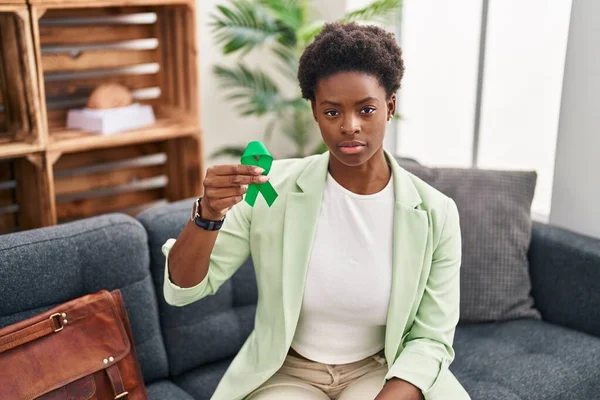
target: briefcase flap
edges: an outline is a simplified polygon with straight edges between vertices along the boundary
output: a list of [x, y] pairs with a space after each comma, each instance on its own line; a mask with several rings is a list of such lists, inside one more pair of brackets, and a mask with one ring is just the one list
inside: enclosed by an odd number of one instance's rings
[[[9, 349], [0, 352], [0, 381], [2, 385], [0, 392], [3, 398], [12, 399], [34, 399], [80, 378], [94, 373], [123, 359], [130, 351], [130, 343], [120, 316], [119, 310], [110, 293], [105, 290], [95, 294], [87, 295], [63, 304], [37, 316], [10, 326], [0, 329], [0, 348]], [[26, 329], [36, 324], [42, 323], [51, 319], [54, 328], [42, 337], [31, 340], [32, 334]], [[9, 347], [22, 342], [14, 347]]]

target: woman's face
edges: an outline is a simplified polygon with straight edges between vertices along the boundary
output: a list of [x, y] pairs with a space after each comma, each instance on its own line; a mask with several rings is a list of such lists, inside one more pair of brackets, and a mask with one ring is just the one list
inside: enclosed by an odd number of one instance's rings
[[350, 166], [357, 166], [363, 164], [382, 148], [388, 118], [395, 113], [396, 96], [392, 95], [388, 100], [385, 91], [375, 76], [357, 72], [340, 72], [329, 77], [319, 80], [316, 88], [315, 99], [312, 103], [313, 115], [319, 126], [323, 139], [333, 156], [343, 164]]

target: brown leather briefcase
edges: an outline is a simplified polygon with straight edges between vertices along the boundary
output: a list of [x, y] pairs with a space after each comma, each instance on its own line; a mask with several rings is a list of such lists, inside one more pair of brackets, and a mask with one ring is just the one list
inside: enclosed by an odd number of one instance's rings
[[110, 293], [106, 290], [72, 300], [34, 317], [0, 329], [0, 400], [110, 400], [117, 399], [137, 400], [148, 399], [133, 342], [129, 321], [120, 292], [116, 290]]

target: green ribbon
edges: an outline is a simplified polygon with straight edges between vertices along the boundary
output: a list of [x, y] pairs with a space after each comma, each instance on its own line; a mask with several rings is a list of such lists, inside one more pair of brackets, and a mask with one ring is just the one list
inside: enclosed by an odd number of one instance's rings
[[[267, 175], [271, 168], [273, 162], [273, 158], [263, 143], [259, 141], [253, 141], [248, 144], [241, 158], [241, 163], [244, 165], [248, 165], [257, 166], [264, 169], [263, 175]], [[273, 204], [278, 195], [270, 182], [264, 182], [266, 183], [250, 184], [246, 193], [245, 200], [249, 205], [253, 207], [260, 191], [269, 207]]]

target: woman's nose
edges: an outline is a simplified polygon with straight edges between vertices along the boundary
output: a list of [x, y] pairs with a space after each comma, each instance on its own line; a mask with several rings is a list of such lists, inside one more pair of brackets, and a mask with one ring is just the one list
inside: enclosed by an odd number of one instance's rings
[[351, 135], [358, 134], [360, 131], [360, 124], [358, 120], [358, 119], [353, 116], [351, 116], [344, 119], [343, 124], [341, 127], [341, 133], [345, 135]]

